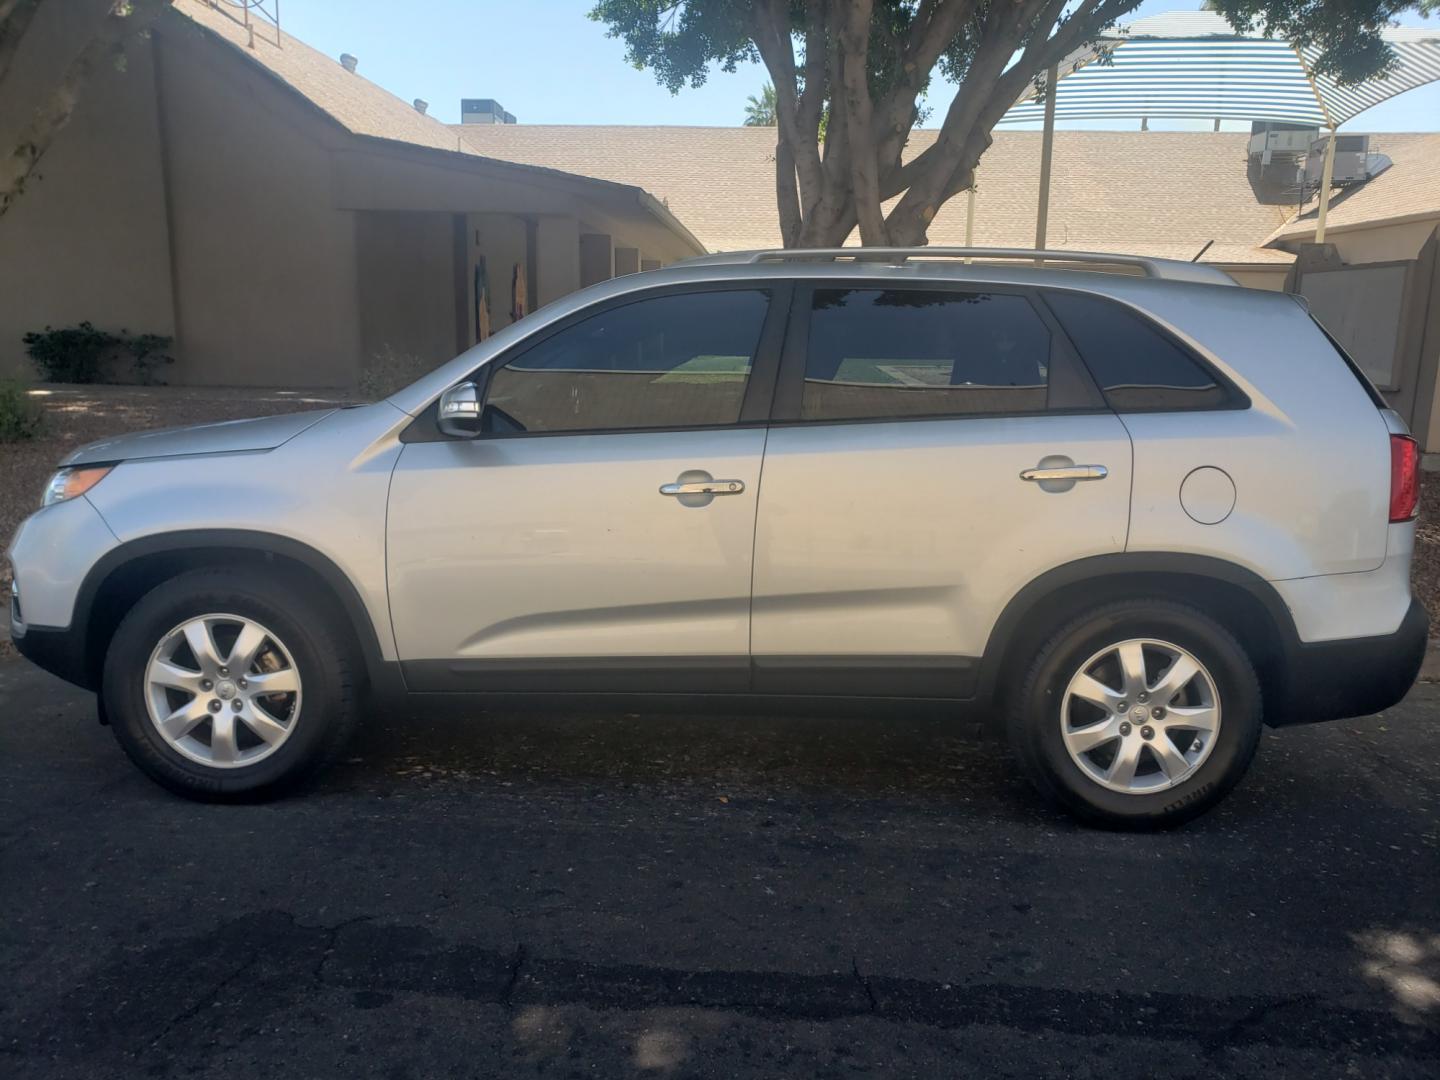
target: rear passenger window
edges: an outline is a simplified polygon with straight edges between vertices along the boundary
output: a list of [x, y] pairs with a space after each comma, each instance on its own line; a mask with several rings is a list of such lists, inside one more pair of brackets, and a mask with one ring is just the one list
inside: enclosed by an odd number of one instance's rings
[[1119, 411], [1211, 409], [1229, 404], [1230, 393], [1200, 364], [1150, 323], [1121, 305], [1096, 296], [1054, 291], [1045, 297], [1073, 341], [1112, 409]]
[[813, 295], [801, 416], [810, 420], [913, 417], [1042, 411], [1046, 406], [1051, 334], [1028, 300], [1017, 295], [914, 290], [817, 290]]

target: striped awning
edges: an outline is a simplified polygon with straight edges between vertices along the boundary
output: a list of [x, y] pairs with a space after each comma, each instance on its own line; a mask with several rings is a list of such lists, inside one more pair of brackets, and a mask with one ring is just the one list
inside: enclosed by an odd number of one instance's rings
[[[1318, 50], [1297, 47], [1286, 41], [1237, 33], [1219, 13], [1192, 10], [1141, 19], [1102, 38], [1098, 48], [1110, 50], [1110, 63], [1097, 62], [1095, 49], [1082, 50], [1061, 63], [1056, 103], [1056, 119], [1177, 118], [1268, 120], [1336, 127], [1377, 103], [1440, 78], [1440, 30], [1392, 28], [1381, 32], [1398, 61], [1389, 75], [1344, 88], [1312, 69]], [[1044, 105], [1031, 89], [999, 122], [1043, 122]]]

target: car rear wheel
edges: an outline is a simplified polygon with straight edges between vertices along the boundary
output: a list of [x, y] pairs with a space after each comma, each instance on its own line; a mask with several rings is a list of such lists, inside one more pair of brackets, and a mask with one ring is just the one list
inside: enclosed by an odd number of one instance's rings
[[1218, 802], [1239, 781], [1253, 756], [1261, 729], [1261, 695], [1253, 666], [1235, 638], [1210, 617], [1186, 605], [1157, 599], [1119, 602], [1091, 611], [1063, 627], [1045, 644], [1011, 696], [1010, 737], [1022, 767], [1037, 789], [1054, 803], [1091, 822], [1119, 828], [1165, 828], [1192, 819]]
[[277, 795], [305, 778], [340, 749], [353, 727], [355, 715], [350, 659], [324, 602], [299, 584], [240, 571], [205, 570], [179, 575], [143, 597], [117, 628], [106, 658], [102, 694], [115, 736], [135, 763], [152, 778], [178, 793], [206, 800], [254, 799]]

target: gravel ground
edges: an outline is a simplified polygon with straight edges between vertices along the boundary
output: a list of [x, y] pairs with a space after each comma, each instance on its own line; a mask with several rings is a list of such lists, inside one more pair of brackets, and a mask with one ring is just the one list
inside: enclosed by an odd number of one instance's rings
[[[315, 409], [349, 400], [341, 393], [333, 390], [291, 390], [108, 386], [42, 385], [32, 391], [46, 409], [46, 427], [43, 437], [23, 442], [0, 444], [0, 539], [6, 546], [20, 522], [31, 513], [38, 502], [43, 485], [61, 457], [79, 445], [121, 433]], [[9, 562], [0, 557], [0, 595], [8, 596], [10, 574]], [[0, 658], [14, 650], [7, 638], [0, 634]]]

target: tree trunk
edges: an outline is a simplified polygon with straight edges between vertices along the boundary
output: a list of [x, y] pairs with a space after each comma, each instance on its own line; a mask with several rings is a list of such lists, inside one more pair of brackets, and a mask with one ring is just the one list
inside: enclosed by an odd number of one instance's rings
[[890, 241], [881, 205], [877, 145], [872, 128], [873, 108], [868, 79], [868, 49], [873, 6], [870, 0], [850, 0], [844, 14], [844, 21], [839, 31], [840, 45], [840, 64], [839, 95], [843, 101], [843, 119], [849, 154], [849, 178], [851, 192], [863, 246], [886, 246]]
[[783, 247], [790, 248], [798, 244], [804, 223], [797, 188], [797, 180], [794, 156], [783, 134], [777, 140], [775, 159], [776, 163], [776, 191]]

